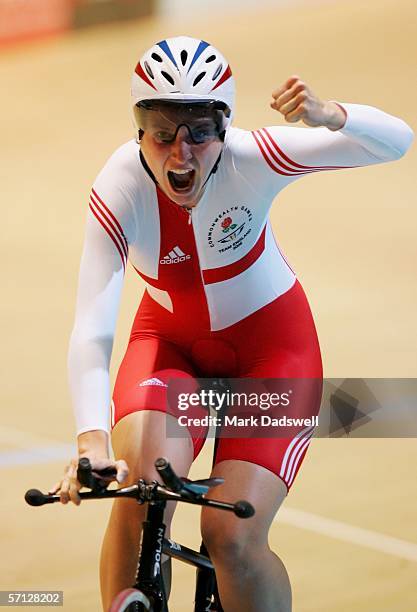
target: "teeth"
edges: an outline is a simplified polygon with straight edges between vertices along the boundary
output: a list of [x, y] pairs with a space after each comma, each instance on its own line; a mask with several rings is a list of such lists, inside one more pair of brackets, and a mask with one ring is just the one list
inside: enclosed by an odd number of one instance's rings
[[181, 169], [177, 169], [179, 170], [173, 170], [171, 171], [175, 174], [182, 174], [180, 175], [186, 174], [192, 171], [192, 169], [185, 170]]

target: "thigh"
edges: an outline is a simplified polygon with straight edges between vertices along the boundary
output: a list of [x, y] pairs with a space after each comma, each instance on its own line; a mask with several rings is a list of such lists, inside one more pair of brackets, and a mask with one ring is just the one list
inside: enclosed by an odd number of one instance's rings
[[[176, 439], [190, 435], [193, 444], [194, 458], [198, 455], [204, 443], [207, 432], [207, 427], [199, 426], [192, 426], [179, 429], [175, 419], [167, 419], [168, 414], [178, 418], [178, 406], [170, 398], [168, 392], [169, 381], [175, 379], [181, 379], [183, 385], [191, 392], [197, 385], [194, 375], [194, 370], [182, 353], [174, 344], [156, 337], [138, 339], [130, 342], [118, 372], [113, 395], [112, 408], [112, 428], [129, 432], [128, 424], [133, 420], [124, 421], [131, 415], [142, 411], [163, 413], [164, 432], [167, 433], [166, 425], [169, 424], [169, 433]], [[195, 406], [195, 417], [200, 417], [206, 415], [204, 409]], [[139, 420], [143, 427], [152, 417], [149, 415]]]
[[[292, 378], [272, 378], [268, 368], [258, 368], [252, 371], [249, 381], [238, 381], [240, 386], [248, 383], [247, 389], [257, 400], [257, 405], [241, 407], [229, 407], [223, 415], [223, 419], [237, 417], [246, 417], [245, 424], [231, 427], [224, 425], [216, 444], [215, 465], [224, 461], [236, 460], [249, 462], [261, 466], [280, 478], [285, 485], [287, 492], [291, 488], [303, 462], [317, 423], [316, 418], [320, 409], [322, 389], [322, 378], [295, 378], [293, 371]], [[284, 393], [288, 399], [288, 405], [271, 405], [270, 401], [272, 397], [284, 397]], [[263, 409], [260, 408], [262, 398]]]
[[[179, 430], [179, 426], [176, 418], [159, 411], [149, 410], [143, 410], [136, 412], [132, 412], [119, 421], [112, 432], [112, 445], [116, 459], [125, 459], [129, 467], [129, 480], [128, 484], [132, 484], [140, 478], [147, 480], [161, 480], [154, 466], [155, 461], [161, 457], [166, 457], [170, 462], [174, 470], [181, 476], [186, 476], [193, 460], [193, 444], [190, 436]], [[167, 436], [167, 425], [174, 435]]]
[[260, 437], [222, 438], [218, 442], [215, 459], [215, 465], [234, 460], [245, 462], [262, 467], [281, 480], [287, 494], [290, 489], [299, 471], [308, 449], [311, 440], [314, 434], [314, 425], [302, 429], [291, 437], [281, 433], [282, 437], [272, 437], [264, 438]]
[[[176, 438], [166, 435], [166, 429], [167, 421], [172, 420], [171, 427], [178, 427], [176, 420], [173, 416], [157, 411], [144, 410], [130, 413], [120, 420], [113, 430], [111, 440], [114, 453], [116, 459], [125, 459], [129, 468], [129, 476], [122, 486], [129, 486], [135, 484], [140, 477], [149, 482], [153, 480], [161, 481], [154, 465], [157, 458], [166, 457], [169, 461], [178, 475], [186, 477], [192, 464], [194, 452], [192, 439], [188, 434]], [[147, 507], [138, 504], [135, 500], [127, 499], [115, 499], [112, 510], [113, 524], [124, 523], [126, 529], [130, 530], [132, 537], [137, 537], [138, 526], [145, 518]], [[176, 504], [170, 502], [167, 506], [164, 517], [164, 521], [167, 526], [167, 534], [169, 538], [169, 530]]]

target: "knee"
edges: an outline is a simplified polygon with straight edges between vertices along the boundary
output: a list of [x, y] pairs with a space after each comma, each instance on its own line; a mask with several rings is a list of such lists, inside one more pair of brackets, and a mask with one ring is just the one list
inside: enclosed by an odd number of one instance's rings
[[268, 547], [267, 533], [264, 538], [262, 529], [257, 529], [255, 524], [248, 526], [247, 521], [231, 516], [219, 517], [220, 512], [211, 510], [204, 509], [202, 515], [201, 530], [204, 543], [209, 553], [211, 559], [215, 562], [242, 570], [251, 563], [255, 557]]

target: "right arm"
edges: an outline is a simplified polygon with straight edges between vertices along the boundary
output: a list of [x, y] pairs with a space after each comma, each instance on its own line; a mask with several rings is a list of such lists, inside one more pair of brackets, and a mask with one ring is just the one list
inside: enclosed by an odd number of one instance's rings
[[80, 268], [75, 319], [70, 341], [68, 357], [68, 374], [78, 436], [94, 430], [109, 432], [110, 387], [109, 368], [124, 276], [127, 254], [127, 239], [119, 230], [120, 222], [95, 189], [91, 195], [84, 246]]
[[128, 252], [128, 244], [135, 236], [136, 229], [131, 204], [120, 185], [114, 183], [113, 177], [121, 175], [110, 161], [98, 177], [91, 194], [79, 277], [75, 321], [71, 336], [68, 357], [68, 374], [77, 431], [78, 457], [72, 459], [66, 470], [64, 479], [55, 485], [49, 492], [60, 492], [62, 502], [67, 503], [70, 499], [77, 504], [81, 503], [78, 493], [80, 487], [76, 477], [79, 457], [89, 457], [94, 472], [113, 465], [117, 470], [117, 481], [124, 481], [129, 469], [124, 461], [111, 461], [109, 454], [109, 415], [111, 398], [109, 368]]

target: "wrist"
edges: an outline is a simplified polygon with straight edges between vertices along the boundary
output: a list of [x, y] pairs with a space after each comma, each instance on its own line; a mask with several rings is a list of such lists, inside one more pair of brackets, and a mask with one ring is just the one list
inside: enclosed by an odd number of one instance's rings
[[103, 430], [92, 430], [79, 434], [77, 438], [78, 450], [79, 457], [86, 454], [97, 454], [102, 456], [104, 455], [109, 456], [109, 434]]
[[328, 129], [332, 131], [336, 131], [344, 127], [347, 119], [347, 113], [343, 107], [335, 101], [330, 101], [325, 104], [325, 108], [326, 120], [325, 125]]

